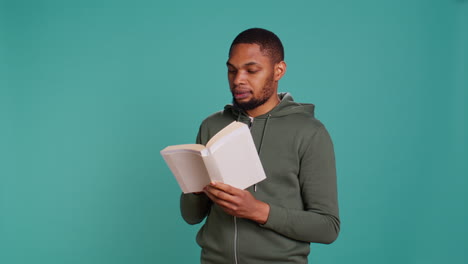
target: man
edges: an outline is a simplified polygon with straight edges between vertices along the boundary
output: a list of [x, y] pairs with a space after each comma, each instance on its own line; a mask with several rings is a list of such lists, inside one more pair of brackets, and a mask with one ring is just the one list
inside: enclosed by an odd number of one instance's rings
[[210, 116], [201, 124], [196, 143], [206, 144], [211, 137], [234, 120], [248, 123], [267, 177], [265, 180], [245, 190], [241, 190], [222, 183], [212, 183], [204, 188], [204, 192], [196, 194], [181, 194], [181, 213], [186, 222], [193, 224], [201, 223], [206, 216], [206, 221], [198, 233], [196, 242], [202, 247], [201, 262], [222, 264], [229, 263], [307, 263], [311, 242], [320, 243], [332, 243], [338, 236], [340, 225], [337, 200], [335, 161], [332, 142], [323, 124], [314, 118], [314, 105], [296, 103], [288, 93], [277, 93], [278, 83], [286, 71], [283, 47], [278, 37], [273, 33], [263, 29], [253, 28], [240, 33], [234, 40], [230, 48], [227, 64], [230, 89], [233, 96], [233, 104], [227, 106], [221, 111]]

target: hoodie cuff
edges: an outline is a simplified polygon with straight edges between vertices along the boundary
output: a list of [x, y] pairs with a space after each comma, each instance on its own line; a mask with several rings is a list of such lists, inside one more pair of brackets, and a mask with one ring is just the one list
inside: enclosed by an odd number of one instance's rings
[[287, 211], [285, 208], [281, 207], [271, 204], [269, 204], [270, 208], [270, 210], [268, 218], [266, 223], [262, 225], [259, 225], [266, 228], [275, 230], [280, 229], [286, 224], [288, 216], [287, 215]]

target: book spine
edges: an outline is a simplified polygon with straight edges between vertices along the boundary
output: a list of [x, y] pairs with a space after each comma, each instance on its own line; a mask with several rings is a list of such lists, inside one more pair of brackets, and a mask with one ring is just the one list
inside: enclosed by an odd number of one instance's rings
[[211, 182], [219, 182], [224, 183], [224, 181], [221, 174], [218, 166], [217, 165], [216, 161], [212, 155], [204, 155], [203, 158], [203, 160], [207, 169]]

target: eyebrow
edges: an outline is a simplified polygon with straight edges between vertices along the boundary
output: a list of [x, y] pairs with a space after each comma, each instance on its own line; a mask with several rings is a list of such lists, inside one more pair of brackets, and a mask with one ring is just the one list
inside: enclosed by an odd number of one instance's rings
[[[249, 62], [243, 65], [244, 66], [248, 66], [257, 65], [260, 63], [254, 62]], [[230, 61], [226, 62], [226, 65], [229, 66], [236, 67], [230, 63], [228, 62]]]

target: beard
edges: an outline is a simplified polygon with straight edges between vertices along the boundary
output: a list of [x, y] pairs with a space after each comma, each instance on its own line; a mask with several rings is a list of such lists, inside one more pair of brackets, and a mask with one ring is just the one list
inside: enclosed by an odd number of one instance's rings
[[274, 85], [273, 76], [266, 81], [266, 82], [264, 86], [261, 91], [260, 95], [258, 98], [254, 97], [250, 100], [246, 102], [237, 102], [233, 96], [233, 104], [243, 110], [246, 111], [254, 109], [262, 105], [268, 101], [274, 94], [275, 88], [274, 90]]

